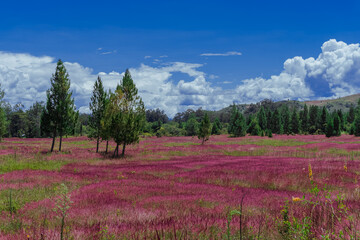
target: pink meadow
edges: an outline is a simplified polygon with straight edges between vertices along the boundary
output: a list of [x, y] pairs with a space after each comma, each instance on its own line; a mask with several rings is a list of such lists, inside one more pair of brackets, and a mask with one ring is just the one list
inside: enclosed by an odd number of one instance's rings
[[[51, 139], [5, 139], [0, 149], [0, 233], [1, 239], [60, 239], [60, 224], [59, 213], [54, 210], [63, 183], [66, 187], [70, 201], [65, 219], [64, 239], [227, 239], [229, 235], [233, 239], [281, 239], [291, 230], [294, 237], [308, 227], [307, 221], [311, 222], [310, 227], [311, 237], [318, 238], [343, 234], [345, 240], [359, 234], [360, 226], [357, 220], [359, 216], [360, 192], [358, 177], [360, 170], [360, 139], [347, 135], [331, 138], [320, 136], [303, 135], [288, 136], [231, 138], [223, 135], [211, 137], [203, 146], [197, 138], [183, 137], [142, 138], [140, 143], [129, 147], [125, 158], [111, 158], [115, 145], [111, 142], [109, 154], [95, 152], [96, 143], [84, 137], [64, 138], [63, 152], [49, 153]], [[242, 214], [229, 217], [232, 210], [240, 210]], [[309, 164], [312, 170], [312, 182], [309, 178]], [[293, 227], [296, 219], [302, 228]], [[105, 143], [101, 144], [101, 151], [105, 150]]]

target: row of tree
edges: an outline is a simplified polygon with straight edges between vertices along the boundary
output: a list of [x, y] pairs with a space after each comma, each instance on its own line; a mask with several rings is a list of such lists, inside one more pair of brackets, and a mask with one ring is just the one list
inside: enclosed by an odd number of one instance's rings
[[121, 155], [124, 157], [126, 145], [132, 144], [139, 141], [139, 136], [142, 131], [145, 121], [145, 109], [144, 104], [141, 98], [138, 94], [138, 91], [128, 70], [126, 70], [125, 74], [119, 85], [118, 84], [114, 93], [109, 90], [108, 92], [105, 91], [100, 76], [95, 83], [90, 104], [90, 109], [92, 113], [89, 119], [89, 124], [91, 131], [89, 137], [97, 140], [97, 145], [96, 152], [99, 152], [99, 144], [100, 140], [106, 141], [106, 154], [108, 151], [108, 141], [111, 139], [115, 141], [117, 145], [113, 156], [119, 156], [119, 146], [122, 145], [122, 151]]
[[230, 111], [220, 111], [220, 114], [199, 109], [195, 111], [190, 109], [184, 112], [176, 114], [171, 122], [163, 110], [157, 109], [145, 111], [144, 105], [128, 69], [114, 92], [105, 91], [100, 76], [95, 82], [91, 99], [90, 105], [91, 115], [81, 114], [76, 110], [70, 87], [70, 79], [63, 62], [58, 60], [55, 72], [50, 80], [51, 86], [47, 93], [47, 103], [37, 102], [25, 112], [22, 105], [18, 104], [13, 107], [3, 101], [4, 93], [0, 87], [0, 137], [53, 137], [51, 149], [53, 152], [56, 138], [60, 137], [59, 151], [61, 151], [63, 136], [87, 133], [89, 137], [97, 141], [96, 152], [99, 152], [99, 141], [106, 141], [106, 152], [108, 152], [108, 144], [110, 140], [115, 141], [117, 145], [113, 156], [119, 156], [119, 147], [122, 147], [122, 157], [125, 152], [126, 145], [138, 142], [140, 134], [155, 135], [159, 137], [164, 135], [177, 136], [198, 136], [204, 144], [211, 134], [223, 134], [227, 133], [234, 137], [241, 137], [247, 134], [261, 136], [272, 136], [272, 134], [324, 134], [328, 137], [339, 136], [343, 131], [360, 137], [360, 99], [357, 107], [351, 106], [348, 112], [337, 110], [330, 113], [325, 107], [309, 106], [305, 105], [300, 111], [298, 104], [294, 101], [289, 109], [289, 104], [275, 103], [267, 99], [257, 104], [252, 104], [247, 107], [233, 104]]

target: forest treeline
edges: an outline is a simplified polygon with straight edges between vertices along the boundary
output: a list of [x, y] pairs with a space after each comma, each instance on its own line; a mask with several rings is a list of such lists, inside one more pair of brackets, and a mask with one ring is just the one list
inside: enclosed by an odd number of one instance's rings
[[47, 102], [35, 102], [28, 110], [20, 103], [13, 106], [9, 103], [4, 101], [5, 92], [0, 88], [0, 138], [7, 137], [33, 138], [52, 137], [53, 141], [51, 150], [53, 150], [56, 137], [60, 137], [60, 144], [59, 151], [61, 151], [61, 140], [63, 136], [81, 136], [86, 135], [98, 141], [96, 142], [114, 140], [117, 144], [116, 155], [121, 145], [123, 154], [127, 145], [138, 141], [139, 135], [152, 136], [199, 136], [204, 142], [211, 134], [229, 134], [234, 137], [249, 135], [270, 137], [274, 134], [323, 134], [328, 137], [339, 136], [344, 133], [360, 136], [360, 99], [357, 105], [351, 105], [348, 111], [338, 110], [329, 111], [325, 106], [321, 107], [310, 105], [303, 105], [296, 101], [273, 102], [267, 99], [255, 104], [245, 105], [233, 105], [219, 111], [207, 111], [200, 108], [196, 110], [189, 109], [178, 113], [171, 120], [161, 109], [152, 109], [146, 110], [128, 69], [114, 92], [104, 90], [100, 76], [95, 82], [93, 92], [89, 106], [92, 114], [79, 113], [75, 108], [70, 87], [70, 80], [63, 63], [59, 60], [56, 70], [50, 81], [51, 87], [47, 92]]

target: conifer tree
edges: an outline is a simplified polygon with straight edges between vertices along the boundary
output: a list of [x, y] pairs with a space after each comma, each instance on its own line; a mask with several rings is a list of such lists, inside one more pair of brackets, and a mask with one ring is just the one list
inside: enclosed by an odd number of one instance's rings
[[271, 110], [270, 109], [266, 109], [266, 115], [267, 129], [270, 130], [271, 130], [272, 126], [272, 122], [271, 122], [273, 114]]
[[105, 152], [106, 154], [108, 153], [108, 149], [109, 141], [111, 138], [112, 131], [111, 126], [111, 115], [107, 114], [107, 110], [110, 103], [110, 97], [112, 94], [110, 90], [109, 91], [109, 92], [104, 95], [106, 95], [105, 100], [105, 107], [104, 116], [101, 121], [101, 127], [100, 136], [103, 141], [106, 141], [106, 148]]
[[351, 124], [352, 124], [355, 119], [355, 109], [353, 105], [351, 105], [347, 116], [347, 122]]
[[211, 134], [214, 135], [220, 135], [222, 127], [222, 125], [219, 119], [220, 118], [216, 118], [213, 124]]
[[251, 114], [247, 117], [246, 122], [247, 128], [246, 132], [248, 133], [252, 133], [251, 132], [252, 128], [251, 130], [252, 125], [251, 125], [254, 118], [252, 114]]
[[198, 137], [198, 138], [202, 140], [202, 145], [208, 140], [211, 132], [211, 126], [209, 118], [207, 114], [206, 112], [199, 126]]
[[258, 114], [258, 123], [261, 129], [264, 131], [267, 129], [267, 119], [265, 110], [263, 106], [262, 105]]
[[111, 119], [109, 126], [111, 130], [111, 136], [117, 145], [113, 156], [119, 156], [119, 146], [122, 145], [122, 152], [121, 156], [124, 157], [125, 153], [126, 145], [137, 143], [139, 140], [139, 136], [145, 121], [145, 109], [144, 104], [141, 98], [138, 94], [138, 91], [134, 83], [129, 70], [126, 70], [125, 75], [113, 94], [111, 94], [109, 103], [106, 108], [105, 117]]
[[341, 132], [343, 130], [345, 130], [345, 124], [344, 115], [341, 109], [338, 109], [337, 112], [338, 118], [339, 116], [340, 124], [340, 128]]
[[287, 105], [285, 105], [282, 110], [283, 129], [283, 133], [288, 135], [289, 133], [290, 135], [290, 113]]
[[230, 121], [228, 131], [231, 136], [236, 137], [245, 136], [246, 134], [246, 124], [245, 119], [238, 109], [235, 104], [234, 104], [232, 108], [232, 112]]
[[303, 133], [307, 133], [308, 131], [309, 115], [309, 113], [307, 105], [305, 104], [303, 111], [301, 113], [301, 128]]
[[334, 125], [333, 134], [335, 136], [340, 136], [341, 134], [341, 121], [337, 113], [338, 112], [334, 112], [333, 121], [333, 127]]
[[47, 101], [46, 106], [42, 115], [42, 130], [46, 132], [51, 133], [53, 139], [51, 148], [51, 152], [53, 151], [56, 138], [58, 134], [60, 138], [59, 151], [61, 151], [63, 135], [68, 133], [70, 126], [73, 126], [74, 115], [76, 114], [75, 110], [74, 101], [72, 98], [72, 93], [70, 90], [70, 81], [69, 76], [63, 63], [60, 59], [57, 63], [56, 70], [51, 79], [51, 86], [47, 93]]
[[294, 107], [291, 117], [291, 123], [290, 128], [291, 126], [291, 132], [294, 134], [298, 134], [299, 132], [300, 123], [298, 114], [295, 108]]
[[333, 120], [331, 116], [330, 115], [327, 119], [326, 130], [326, 137], [330, 137], [334, 135], [334, 125]]
[[197, 123], [195, 115], [196, 114], [192, 113], [187, 121], [185, 127], [187, 137], [188, 136], [196, 136], [198, 131], [198, 121]]
[[318, 106], [311, 105], [309, 111], [309, 133], [312, 134], [316, 133], [316, 132], [318, 129]]
[[353, 123], [353, 134], [356, 136], [360, 136], [360, 113], [358, 112], [355, 117], [355, 119]]
[[322, 109], [322, 111], [320, 121], [320, 125], [322, 133], [325, 133], [326, 131], [326, 126], [327, 122], [328, 114], [326, 107], [324, 106]]
[[6, 134], [7, 130], [7, 122], [6, 115], [5, 111], [3, 107], [3, 102], [4, 94], [5, 94], [1, 87], [1, 83], [0, 86], [0, 142], [1, 142], [4, 135]]
[[106, 93], [104, 90], [102, 81], [100, 77], [98, 76], [97, 80], [94, 85], [93, 89], [93, 93], [91, 97], [91, 101], [89, 105], [90, 109], [92, 112], [89, 118], [89, 125], [92, 130], [89, 135], [90, 138], [93, 138], [97, 140], [96, 152], [98, 153], [99, 147], [99, 143], [101, 135], [101, 121], [103, 118], [105, 113], [106, 101]]
[[271, 123], [271, 129], [273, 133], [280, 134], [281, 132], [281, 127], [282, 125], [281, 120], [281, 116], [278, 109], [275, 109], [275, 110], [272, 116]]

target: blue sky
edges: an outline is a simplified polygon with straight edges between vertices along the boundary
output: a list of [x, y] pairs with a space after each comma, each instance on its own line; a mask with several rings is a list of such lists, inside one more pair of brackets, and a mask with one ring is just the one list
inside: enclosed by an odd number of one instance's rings
[[[360, 4], [355, 1], [260, 1], [166, 1], [35, 1], [2, 2], [2, 13], [0, 17], [0, 51], [4, 54], [0, 81], [7, 93], [7, 100], [13, 103], [21, 101], [27, 106], [32, 101], [44, 98], [46, 83], [38, 83], [34, 76], [50, 79], [52, 66], [60, 58], [69, 64], [70, 78], [74, 84], [78, 83], [78, 88], [74, 87], [74, 95], [78, 106], [85, 112], [91, 88], [85, 91], [84, 84], [90, 85], [90, 78], [102, 73], [109, 89], [120, 80], [122, 72], [127, 68], [133, 69], [135, 81], [143, 95], [148, 108], [163, 107], [170, 116], [177, 111], [200, 107], [211, 109], [218, 109], [232, 102], [251, 102], [258, 101], [260, 97], [269, 97], [275, 100], [288, 99], [311, 99], [342, 96], [356, 92], [360, 79], [355, 69], [358, 67], [357, 48], [350, 45], [360, 43], [360, 19], [359, 10]], [[298, 56], [304, 60], [307, 73], [303, 76], [298, 72], [287, 75], [284, 62]], [[335, 48], [329, 46], [328, 50], [341, 52], [335, 60], [330, 55], [319, 59], [319, 54], [323, 52], [322, 46], [331, 39], [336, 39]], [[300, 93], [272, 89], [268, 86], [281, 86], [284, 82], [292, 83], [298, 75], [302, 81], [290, 86]], [[29, 96], [17, 95], [13, 88], [20, 84], [28, 87], [21, 90], [29, 92]], [[328, 75], [331, 70], [347, 66], [342, 76]], [[150, 74], [156, 72], [162, 80], [157, 82], [143, 72]], [[152, 91], [151, 80], [163, 86], [160, 90]], [[352, 61], [352, 65], [335, 65], [341, 60]], [[215, 99], [206, 95], [221, 95], [220, 92], [226, 92], [223, 96]], [[273, 76], [278, 76], [282, 82], [273, 83]], [[301, 66], [303, 62], [293, 61], [296, 66]], [[315, 62], [305, 60], [311, 57], [319, 61]], [[4, 58], [15, 57], [10, 63]], [[17, 78], [17, 82], [10, 84], [13, 80], [11, 76]], [[315, 73], [314, 67], [319, 68], [320, 73]], [[85, 82], [81, 82], [81, 77], [89, 79]], [[339, 55], [346, 54], [345, 60]], [[173, 103], [170, 110], [168, 102]], [[267, 86], [264, 91], [260, 86]], [[38, 72], [44, 70], [43, 76]], [[22, 83], [26, 78], [27, 84]]]

